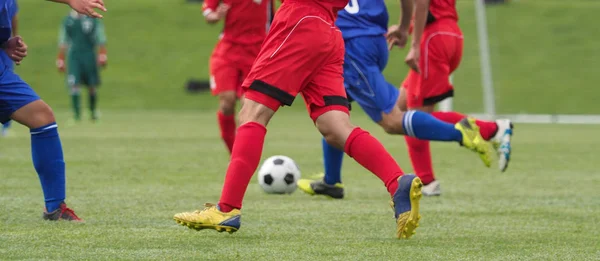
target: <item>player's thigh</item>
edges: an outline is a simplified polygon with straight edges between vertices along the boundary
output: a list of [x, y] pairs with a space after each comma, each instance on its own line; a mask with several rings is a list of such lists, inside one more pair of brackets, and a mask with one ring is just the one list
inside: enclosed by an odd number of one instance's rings
[[450, 75], [456, 68], [460, 60], [456, 61], [456, 57], [458, 50], [457, 41], [462, 41], [462, 36], [457, 34], [438, 34], [427, 37], [429, 38], [422, 46], [425, 51], [421, 59], [420, 64], [422, 69], [420, 74], [418, 95], [422, 101], [422, 106], [432, 106], [445, 99], [454, 95], [453, 86], [450, 81]]
[[79, 86], [83, 84], [84, 84], [83, 76], [83, 72], [82, 68], [76, 60], [71, 60], [67, 65], [66, 78], [66, 82], [69, 87]]
[[[406, 106], [405, 109], [409, 109], [422, 106], [423, 105], [423, 101], [422, 97], [420, 93], [421, 89], [421, 75], [413, 70], [409, 70], [409, 72], [405, 78], [401, 85], [402, 93], [402, 101], [405, 101]], [[404, 107], [400, 107], [401, 111]]]
[[261, 44], [256, 44], [252, 45], [238, 45], [237, 49], [240, 54], [236, 60], [236, 65], [240, 74], [239, 87], [237, 93], [238, 97], [243, 96], [244, 90], [241, 86], [243, 82], [247, 77], [259, 53], [261, 48]]
[[31, 87], [27, 84], [18, 76], [11, 71], [5, 71], [0, 80], [0, 122], [4, 123], [16, 116], [15, 120], [33, 128], [37, 127], [35, 123], [45, 122], [53, 119], [53, 117], [50, 110], [50, 114], [46, 113], [31, 115], [27, 113], [15, 115], [16, 112], [34, 102], [40, 100], [39, 96], [35, 93]]
[[81, 75], [82, 77], [82, 83], [87, 86], [90, 87], [98, 87], [100, 84], [99, 70], [95, 57], [93, 59], [89, 59], [82, 67]]
[[332, 22], [317, 16], [296, 16], [295, 12], [305, 13], [309, 11], [301, 12], [304, 6], [294, 6], [299, 10], [294, 10], [288, 5], [285, 9], [282, 5], [277, 18], [274, 22], [258, 56], [252, 67], [246, 79], [242, 85], [245, 91], [245, 97], [265, 105], [275, 111], [281, 106], [292, 104], [296, 96], [312, 82], [317, 74], [322, 72], [320, 68], [330, 60], [334, 51], [336, 51], [339, 59], [339, 75], [341, 79], [341, 66], [343, 62], [343, 43], [340, 32], [333, 26]]
[[325, 66], [319, 70], [319, 72], [302, 92], [310, 117], [314, 121], [317, 128], [328, 143], [342, 150], [344, 143], [354, 127], [350, 122], [349, 117], [349, 104], [343, 83], [342, 68], [341, 64], [332, 63]]
[[238, 92], [240, 85], [240, 73], [235, 63], [230, 60], [226, 57], [213, 53], [210, 59], [210, 85], [211, 91], [213, 95], [218, 95], [224, 92]]
[[379, 66], [374, 64], [368, 65], [362, 64], [358, 61], [351, 59], [347, 59], [344, 68], [345, 83], [347, 93], [353, 98], [374, 122], [380, 122], [385, 114], [389, 114], [396, 105], [399, 95], [398, 89], [387, 81], [380, 70]]

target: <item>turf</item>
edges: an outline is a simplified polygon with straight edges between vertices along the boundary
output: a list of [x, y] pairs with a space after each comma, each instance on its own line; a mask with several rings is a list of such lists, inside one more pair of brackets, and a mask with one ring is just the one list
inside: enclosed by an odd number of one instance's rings
[[[194, 231], [178, 225], [171, 219], [174, 213], [200, 208], [204, 202], [214, 202], [218, 199], [228, 158], [225, 148], [218, 138], [213, 114], [190, 111], [166, 111], [144, 112], [105, 111], [101, 124], [84, 123], [70, 128], [61, 128], [68, 170], [68, 202], [87, 223], [81, 224], [44, 222], [40, 219], [43, 204], [39, 183], [30, 163], [27, 131], [20, 126], [15, 129], [12, 136], [1, 140], [0, 155], [1, 176], [0, 189], [0, 259], [61, 260], [75, 259], [96, 260], [134, 259], [139, 260], [433, 260], [600, 260], [599, 248], [600, 199], [597, 195], [600, 178], [594, 154], [600, 143], [599, 126], [539, 125], [517, 125], [514, 143], [514, 159], [507, 174], [500, 174], [494, 169], [486, 169], [475, 155], [453, 144], [433, 144], [434, 161], [443, 189], [442, 197], [422, 199], [422, 223], [413, 239], [401, 241], [394, 238], [395, 225], [384, 188], [379, 180], [347, 158], [344, 167], [344, 178], [347, 188], [347, 198], [341, 201], [309, 196], [297, 191], [291, 195], [268, 195], [262, 192], [255, 177], [251, 183], [246, 196], [242, 229], [233, 235], [207, 231]], [[296, 160], [305, 177], [321, 169], [319, 137], [305, 113], [285, 109], [273, 120], [268, 134], [263, 158], [278, 154], [288, 155]], [[410, 171], [403, 139], [386, 135], [358, 113], [353, 118], [381, 139], [406, 170]], [[64, 119], [69, 114], [59, 112], [59, 118]]]
[[[33, 260], [182, 260], [524, 260], [600, 260], [600, 198], [598, 192], [600, 177], [596, 162], [599, 126], [558, 125], [517, 125], [514, 158], [507, 174], [485, 169], [475, 155], [449, 144], [433, 144], [434, 162], [442, 183], [443, 197], [422, 200], [422, 222], [415, 238], [405, 241], [394, 240], [394, 223], [385, 191], [380, 181], [350, 160], [344, 162], [344, 180], [347, 186], [347, 198], [340, 202], [307, 196], [298, 191], [288, 196], [265, 195], [254, 178], [246, 197], [242, 230], [233, 235], [193, 231], [175, 224], [171, 217], [177, 212], [193, 210], [218, 199], [228, 159], [224, 146], [218, 138], [214, 112], [216, 101], [207, 94], [189, 95], [182, 89], [188, 78], [208, 78], [207, 60], [221, 27], [203, 24], [199, 5], [172, 0], [105, 0], [109, 9], [105, 20], [109, 43], [109, 66], [104, 72], [99, 105], [103, 114], [101, 124], [84, 123], [67, 129], [69, 100], [63, 77], [54, 70], [58, 24], [68, 8], [32, 0], [20, 0], [21, 33], [29, 46], [29, 56], [17, 70], [57, 112], [68, 168], [68, 203], [86, 220], [85, 224], [42, 222], [43, 202], [38, 180], [31, 165], [27, 130], [16, 125], [9, 137], [0, 141], [0, 260], [26, 259]], [[598, 51], [595, 40], [597, 1], [521, 0], [487, 8], [498, 111], [502, 113], [600, 113], [595, 100], [600, 94], [595, 85], [600, 79], [600, 74], [594, 73]], [[319, 137], [299, 101], [275, 117], [270, 128], [263, 158], [277, 154], [283, 154], [296, 159], [305, 177], [321, 170]], [[463, 63], [455, 78], [457, 88], [456, 109], [477, 112], [483, 109], [472, 0], [458, 0], [461, 22], [466, 39]], [[403, 138], [386, 136], [361, 113], [354, 113], [353, 119], [379, 137], [408, 172], [410, 167]], [[406, 73], [402, 60], [405, 51], [392, 52], [386, 76], [393, 84], [399, 84]], [[389, 1], [392, 20], [396, 20], [397, 1]]]

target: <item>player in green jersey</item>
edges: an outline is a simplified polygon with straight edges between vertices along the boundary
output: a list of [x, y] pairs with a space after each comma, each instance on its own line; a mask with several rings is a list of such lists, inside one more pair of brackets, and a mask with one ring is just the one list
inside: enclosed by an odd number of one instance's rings
[[99, 118], [96, 108], [97, 98], [97, 89], [100, 85], [100, 81], [99, 66], [103, 67], [107, 64], [106, 43], [106, 37], [103, 23], [100, 19], [92, 18], [85, 15], [79, 14], [75, 11], [71, 11], [69, 15], [64, 19], [60, 28], [59, 39], [59, 52], [56, 65], [61, 73], [66, 71], [67, 77], [67, 84], [70, 90], [74, 115], [74, 119], [78, 122], [81, 118], [80, 107], [80, 86], [87, 86], [89, 97], [89, 106], [92, 120], [95, 121]]

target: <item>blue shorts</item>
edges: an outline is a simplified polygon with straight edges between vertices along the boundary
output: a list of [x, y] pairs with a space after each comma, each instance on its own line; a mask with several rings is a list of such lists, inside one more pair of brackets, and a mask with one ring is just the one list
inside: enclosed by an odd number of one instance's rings
[[360, 105], [363, 110], [367, 113], [374, 122], [381, 122], [383, 113], [389, 114], [395, 106], [399, 95], [399, 89], [386, 81], [382, 73], [387, 63], [389, 54], [386, 40], [384, 36], [364, 36], [345, 40], [344, 82], [347, 94]]
[[10, 120], [10, 116], [16, 111], [22, 107], [32, 102], [41, 99], [28, 84], [24, 82], [21, 78], [10, 69], [3, 65], [0, 66], [4, 67], [4, 71], [0, 75], [0, 123], [4, 123]]

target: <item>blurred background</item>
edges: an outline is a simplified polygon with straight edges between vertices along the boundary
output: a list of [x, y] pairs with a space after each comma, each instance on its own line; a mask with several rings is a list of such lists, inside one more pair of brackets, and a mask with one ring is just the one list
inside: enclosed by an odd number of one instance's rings
[[[524, 0], [500, 1], [488, 0], [485, 11], [495, 110], [499, 114], [600, 114], [600, 106], [595, 105], [600, 93], [596, 83], [600, 81], [600, 74], [596, 72], [600, 49], [591, 37], [597, 26], [595, 20], [600, 1], [592, 0]], [[171, 0], [139, 0], [113, 1], [107, 0], [109, 10], [104, 19], [108, 40], [109, 61], [107, 69], [103, 71], [100, 107], [102, 111], [127, 109], [214, 110], [217, 102], [206, 92], [191, 96], [185, 89], [189, 79], [208, 80], [208, 60], [222, 25], [211, 26], [204, 23], [199, 1]], [[36, 0], [20, 0], [20, 33], [30, 46], [30, 53], [26, 61], [16, 69], [54, 109], [69, 109], [68, 93], [63, 78], [54, 68], [58, 29], [61, 20], [70, 10], [60, 5], [40, 5]], [[454, 108], [459, 111], [478, 113], [485, 112], [476, 6], [473, 0], [458, 0], [460, 23], [465, 36], [465, 50], [462, 64], [454, 76], [457, 97], [453, 101]], [[403, 61], [405, 50], [396, 49], [392, 54], [385, 74], [393, 84], [400, 84], [407, 71]], [[388, 6], [392, 22], [397, 20], [399, 6], [397, 1], [389, 1]]]

